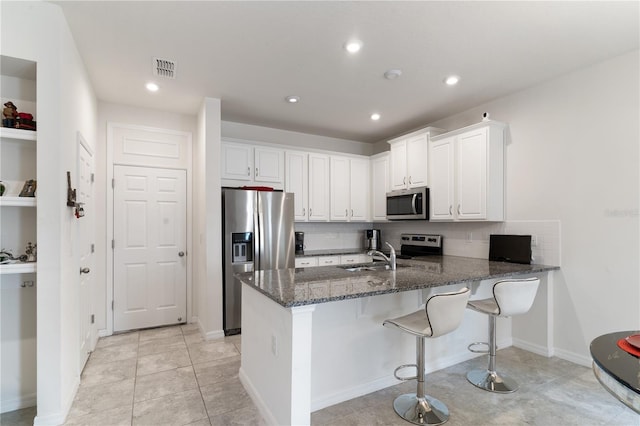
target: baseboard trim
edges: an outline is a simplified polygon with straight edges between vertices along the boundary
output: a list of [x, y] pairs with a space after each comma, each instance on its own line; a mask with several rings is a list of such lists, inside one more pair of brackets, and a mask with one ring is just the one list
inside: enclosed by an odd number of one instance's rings
[[554, 356], [554, 348], [550, 348], [532, 343], [521, 339], [513, 338], [513, 346], [548, 358]]
[[568, 351], [562, 349], [554, 348], [554, 355], [559, 358], [566, 360], [585, 367], [592, 368], [592, 358], [588, 356], [581, 355], [574, 352]]
[[242, 367], [240, 367], [238, 375], [239, 379], [242, 384], [263, 418], [268, 425], [279, 425], [275, 417], [263, 400], [260, 397], [252, 383], [244, 371]]
[[37, 393], [32, 393], [30, 394], [22, 395], [18, 397], [5, 400], [0, 400], [0, 413], [3, 413], [17, 410], [25, 408], [32, 407], [37, 405]]

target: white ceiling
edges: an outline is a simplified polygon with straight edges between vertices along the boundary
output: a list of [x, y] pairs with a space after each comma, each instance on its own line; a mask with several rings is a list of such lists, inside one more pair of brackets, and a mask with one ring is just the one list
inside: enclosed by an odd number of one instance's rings
[[[222, 120], [239, 122], [367, 142], [379, 141], [566, 73], [639, 48], [639, 2], [351, 2], [137, 1], [54, 1], [62, 7], [99, 99], [103, 101], [196, 115], [204, 96], [222, 99]], [[177, 61], [176, 80], [162, 79], [151, 75], [153, 56]], [[342, 47], [351, 38], [361, 39], [365, 45], [359, 53], [351, 56]], [[386, 69], [401, 68], [402, 77], [391, 81], [382, 77]], [[461, 75], [461, 82], [453, 88], [443, 84], [444, 77], [450, 74]], [[154, 79], [162, 88], [155, 95], [146, 91], [143, 84]], [[299, 95], [302, 101], [294, 106], [283, 102], [286, 95]], [[371, 112], [379, 112], [383, 117], [376, 123], [369, 119]]]

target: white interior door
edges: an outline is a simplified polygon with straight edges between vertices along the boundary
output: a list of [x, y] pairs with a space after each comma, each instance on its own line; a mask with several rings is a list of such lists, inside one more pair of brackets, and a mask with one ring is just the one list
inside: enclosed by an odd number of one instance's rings
[[120, 331], [186, 322], [186, 285], [187, 279], [186, 244], [186, 170], [181, 170], [115, 165], [114, 173], [114, 331]]
[[93, 184], [94, 159], [90, 149], [80, 134], [78, 134], [78, 182], [76, 200], [81, 205], [85, 215], [78, 218], [78, 237], [80, 246], [79, 255], [80, 274], [79, 283], [79, 320], [80, 332], [79, 353], [80, 371], [83, 369], [89, 355], [95, 335], [95, 329], [93, 293], [95, 287], [94, 276], [91, 272], [94, 268], [94, 260], [93, 256], [95, 236], [94, 223], [95, 218]]

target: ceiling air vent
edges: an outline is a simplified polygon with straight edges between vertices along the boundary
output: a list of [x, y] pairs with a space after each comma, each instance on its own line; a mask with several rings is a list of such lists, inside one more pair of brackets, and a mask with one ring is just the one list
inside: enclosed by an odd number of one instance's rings
[[162, 77], [171, 79], [175, 79], [176, 71], [176, 62], [171, 60], [164, 59], [158, 58], [153, 58], [152, 63], [153, 74]]

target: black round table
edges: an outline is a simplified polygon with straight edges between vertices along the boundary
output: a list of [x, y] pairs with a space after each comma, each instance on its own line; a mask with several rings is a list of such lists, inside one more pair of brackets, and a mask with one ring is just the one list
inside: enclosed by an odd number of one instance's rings
[[618, 399], [636, 412], [640, 413], [640, 357], [633, 355], [618, 347], [617, 342], [621, 339], [634, 334], [640, 334], [640, 331], [622, 331], [599, 336], [590, 343], [590, 350], [593, 361], [593, 371], [600, 384]]

